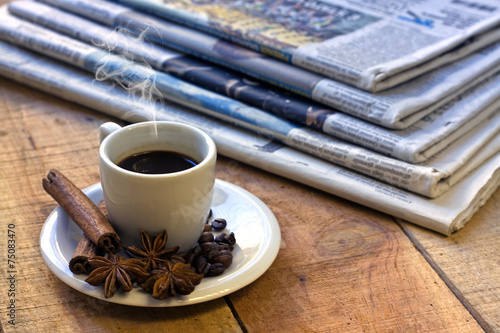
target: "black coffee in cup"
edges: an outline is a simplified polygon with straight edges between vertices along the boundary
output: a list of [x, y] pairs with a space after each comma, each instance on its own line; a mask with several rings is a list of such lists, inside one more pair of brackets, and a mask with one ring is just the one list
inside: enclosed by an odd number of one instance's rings
[[129, 171], [146, 174], [159, 174], [172, 173], [186, 170], [195, 166], [198, 164], [195, 160], [185, 155], [170, 151], [147, 151], [132, 155], [124, 159], [117, 164], [120, 167]]

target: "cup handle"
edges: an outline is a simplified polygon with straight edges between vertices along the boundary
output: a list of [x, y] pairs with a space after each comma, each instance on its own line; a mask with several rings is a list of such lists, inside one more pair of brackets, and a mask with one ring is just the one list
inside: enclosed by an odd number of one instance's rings
[[99, 129], [99, 135], [100, 143], [110, 134], [113, 132], [122, 128], [121, 126], [113, 122], [106, 122], [101, 125]]

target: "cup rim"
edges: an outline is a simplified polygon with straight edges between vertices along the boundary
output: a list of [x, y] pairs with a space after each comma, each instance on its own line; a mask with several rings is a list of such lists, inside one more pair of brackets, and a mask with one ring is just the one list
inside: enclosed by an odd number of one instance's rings
[[[113, 169], [131, 176], [139, 177], [158, 178], [165, 178], [176, 177], [194, 172], [199, 169], [202, 168], [212, 160], [216, 156], [217, 152], [215, 143], [209, 135], [200, 129], [194, 126], [178, 122], [170, 121], [145, 121], [143, 122], [135, 123], [123, 127], [111, 133], [100, 143], [99, 152], [99, 157]], [[208, 145], [208, 151], [205, 158], [194, 166], [188, 169], [171, 173], [151, 174], [141, 173], [130, 171], [118, 166], [117, 164], [110, 159], [104, 148], [112, 138], [117, 135], [125, 129], [133, 129], [139, 127], [149, 127], [154, 124], [159, 125], [172, 125], [182, 127], [199, 133], [204, 138]]]

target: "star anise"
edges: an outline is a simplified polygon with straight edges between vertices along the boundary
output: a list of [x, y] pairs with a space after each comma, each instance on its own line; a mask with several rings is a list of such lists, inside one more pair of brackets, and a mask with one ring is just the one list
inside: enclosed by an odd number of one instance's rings
[[150, 238], [144, 230], [141, 230], [141, 242], [143, 247], [131, 246], [124, 246], [125, 250], [134, 256], [139, 258], [144, 263], [146, 271], [156, 270], [160, 265], [164, 265], [165, 261], [178, 252], [179, 246], [169, 248], [165, 248], [168, 237], [167, 231], [163, 230], [160, 234], [155, 237], [153, 243], [151, 242]]
[[127, 259], [121, 255], [114, 255], [109, 253], [107, 258], [99, 256], [91, 257], [88, 260], [93, 269], [85, 281], [94, 286], [98, 286], [104, 283], [104, 295], [106, 299], [114, 295], [118, 285], [122, 286], [123, 290], [128, 292], [128, 291], [132, 290], [132, 279], [134, 278], [141, 279], [143, 282], [150, 274], [145, 270], [141, 261], [135, 258]]
[[192, 268], [190, 264], [184, 263], [177, 263], [166, 261], [164, 266], [160, 266], [158, 269], [151, 271], [151, 275], [141, 286], [144, 290], [152, 294], [154, 298], [162, 300], [170, 296], [183, 295], [187, 295], [193, 292], [195, 288], [201, 281], [204, 275], [196, 273]]

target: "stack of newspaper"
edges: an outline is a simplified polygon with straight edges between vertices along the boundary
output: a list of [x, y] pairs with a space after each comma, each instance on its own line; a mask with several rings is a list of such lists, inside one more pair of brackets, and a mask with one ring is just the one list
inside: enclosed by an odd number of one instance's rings
[[441, 1], [437, 6], [429, 1], [421, 1], [415, 6], [384, 1], [370, 4], [369, 8], [340, 0], [234, 1], [185, 1], [121, 0], [126, 6], [112, 1], [90, 0], [14, 1], [0, 13], [0, 74], [30, 86], [132, 122], [156, 119], [181, 121], [201, 128], [213, 137], [221, 154], [376, 209], [447, 235], [461, 228], [496, 189], [500, 181], [500, 5], [459, 0]]

